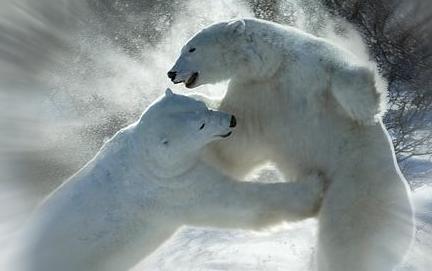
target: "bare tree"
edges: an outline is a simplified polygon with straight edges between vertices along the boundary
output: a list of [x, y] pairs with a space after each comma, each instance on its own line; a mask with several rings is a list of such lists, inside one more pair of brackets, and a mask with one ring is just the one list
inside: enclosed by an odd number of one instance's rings
[[432, 105], [432, 2], [419, 0], [407, 1], [383, 0], [322, 0], [332, 13], [343, 17], [355, 25], [359, 29], [379, 66], [380, 71], [389, 83], [389, 110], [384, 120], [393, 138], [393, 142], [399, 161], [415, 156], [432, 155], [432, 149], [431, 116]]

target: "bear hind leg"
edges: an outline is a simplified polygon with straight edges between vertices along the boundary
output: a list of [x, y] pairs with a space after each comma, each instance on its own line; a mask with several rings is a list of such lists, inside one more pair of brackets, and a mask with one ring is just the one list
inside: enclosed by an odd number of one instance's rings
[[376, 205], [370, 201], [362, 203], [360, 206], [350, 206], [346, 203], [341, 203], [324, 204], [320, 214], [320, 222], [318, 248], [316, 263], [318, 271], [391, 271], [403, 261], [404, 257], [411, 245], [413, 234], [413, 223], [410, 205], [405, 208], [397, 208], [394, 206], [381, 207]]

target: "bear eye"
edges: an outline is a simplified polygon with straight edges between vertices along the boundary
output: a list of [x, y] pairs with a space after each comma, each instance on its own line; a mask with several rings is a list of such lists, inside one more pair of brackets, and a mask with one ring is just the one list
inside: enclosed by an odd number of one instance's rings
[[205, 127], [205, 123], [204, 123], [200, 126], [199, 130], [201, 130]]
[[190, 48], [189, 51], [189, 53], [191, 53], [195, 51], [197, 49], [195, 48]]
[[163, 139], [162, 142], [163, 145], [168, 145], [169, 141], [167, 139]]

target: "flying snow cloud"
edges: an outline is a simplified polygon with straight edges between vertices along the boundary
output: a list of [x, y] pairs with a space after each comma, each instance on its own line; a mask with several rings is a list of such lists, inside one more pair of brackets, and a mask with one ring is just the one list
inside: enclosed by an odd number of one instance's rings
[[[180, 92], [188, 90], [178, 85], [173, 87], [166, 74], [184, 43], [196, 31], [213, 22], [239, 17], [252, 17], [258, 12], [249, 4], [257, 1], [226, 0], [202, 2], [197, 0], [183, 1], [132, 0], [122, 1], [87, 0], [72, 1], [64, 0], [14, 1], [0, 0], [0, 171], [2, 175], [0, 182], [0, 232], [0, 242], [7, 242], [12, 233], [39, 201], [93, 156], [103, 143], [120, 128], [135, 120], [148, 105], [169, 86]], [[144, 262], [141, 266], [156, 268], [162, 256], [168, 265], [159, 270], [167, 270], [189, 252], [181, 252], [180, 248], [187, 247], [192, 256], [207, 260], [187, 270], [242, 270], [239, 266], [247, 266], [246, 270], [281, 270], [290, 266], [303, 270], [308, 265], [313, 254], [313, 249], [310, 245], [315, 236], [315, 223], [311, 221], [284, 228], [274, 239], [271, 235], [255, 237], [253, 233], [221, 232], [188, 229], [180, 233], [152, 258]], [[313, 34], [329, 39], [357, 55], [366, 62], [371, 61], [367, 48], [354, 28], [343, 20], [329, 15], [321, 5], [311, 0], [277, 1], [277, 21], [300, 28]], [[252, 260], [258, 254], [249, 249], [238, 266], [226, 266], [230, 255], [215, 252], [226, 249], [236, 255], [243, 243], [260, 248], [258, 262]], [[223, 95], [226, 84], [200, 87], [199, 91], [214, 95]], [[283, 258], [283, 254], [271, 252], [277, 248], [297, 256]], [[203, 251], [199, 248], [206, 245], [212, 249]], [[1, 258], [6, 254], [0, 250]], [[222, 257], [228, 257], [224, 264]], [[255, 243], [250, 238], [258, 238]], [[172, 248], [178, 249], [174, 255]]]

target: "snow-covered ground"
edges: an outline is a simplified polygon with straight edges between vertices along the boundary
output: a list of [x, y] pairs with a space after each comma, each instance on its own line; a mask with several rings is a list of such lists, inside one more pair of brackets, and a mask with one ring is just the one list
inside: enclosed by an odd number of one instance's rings
[[235, 270], [239, 271], [262, 270], [286, 270], [299, 271], [309, 270], [312, 263], [316, 233], [316, 221], [312, 219], [302, 222], [288, 225], [282, 225], [277, 228], [261, 233], [257, 233], [245, 231], [227, 231], [184, 227], [173, 238], [151, 256], [145, 260], [132, 271], [147, 270], [188, 270], [192, 271], [205, 270]]
[[[199, 271], [234, 270], [243, 271], [282, 270], [299, 271], [312, 270], [313, 257], [315, 249], [315, 243], [317, 231], [317, 223], [313, 218], [297, 223], [281, 225], [260, 233], [244, 231], [205, 229], [186, 227], [181, 230], [153, 254], [136, 267], [132, 271], [155, 270], [181, 270]], [[413, 193], [413, 201], [416, 207], [417, 229], [415, 241], [405, 263], [397, 271], [430, 271], [432, 266], [432, 187], [424, 183], [431, 183], [432, 175], [425, 175], [423, 170], [417, 177], [413, 168], [410, 181], [416, 183], [418, 187]], [[410, 161], [416, 169], [424, 166], [432, 170], [432, 161], [425, 159], [415, 166], [416, 161]]]

